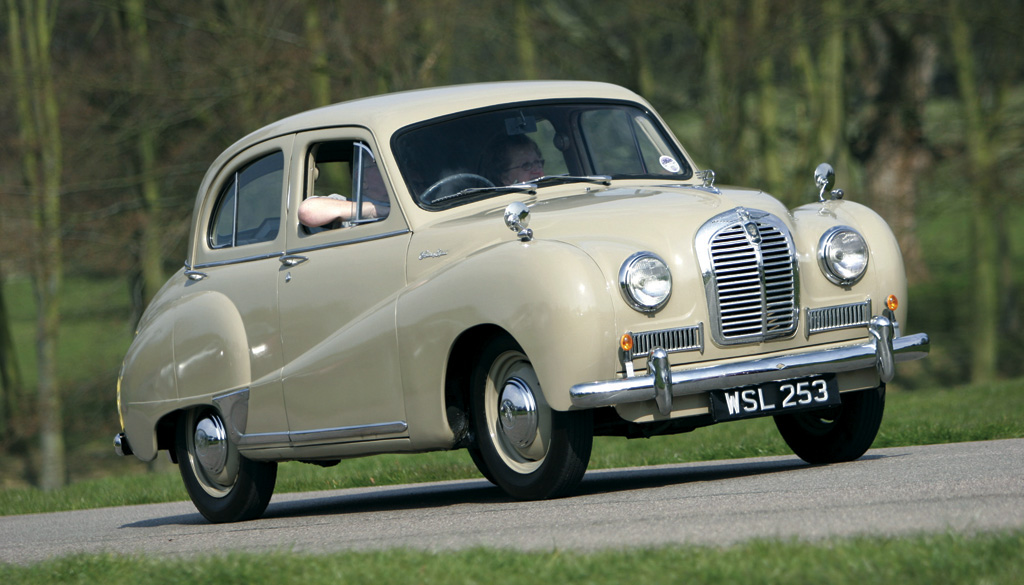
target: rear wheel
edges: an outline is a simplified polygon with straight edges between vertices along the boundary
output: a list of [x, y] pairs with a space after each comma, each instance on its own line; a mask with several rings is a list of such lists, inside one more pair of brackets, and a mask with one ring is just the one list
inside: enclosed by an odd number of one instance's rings
[[477, 453], [470, 453], [486, 477], [514, 498], [527, 500], [546, 499], [564, 495], [576, 486], [582, 478], [589, 462], [593, 438], [593, 423], [591, 412], [561, 412], [552, 410], [546, 402], [532, 364], [519, 346], [509, 337], [500, 337], [490, 342], [485, 348], [472, 380], [472, 419], [477, 439]]
[[869, 449], [877, 434], [883, 417], [885, 398], [885, 384], [878, 388], [842, 394], [842, 405], [826, 410], [777, 416], [774, 420], [782, 437], [796, 455], [808, 463], [821, 464], [852, 461], [860, 457]]
[[175, 448], [180, 473], [192, 501], [200, 513], [211, 522], [218, 523], [255, 519], [262, 515], [270, 501], [276, 481], [277, 462], [259, 462], [247, 459], [239, 454], [237, 447], [230, 442], [224, 423], [217, 411], [211, 408], [190, 410], [179, 418]]

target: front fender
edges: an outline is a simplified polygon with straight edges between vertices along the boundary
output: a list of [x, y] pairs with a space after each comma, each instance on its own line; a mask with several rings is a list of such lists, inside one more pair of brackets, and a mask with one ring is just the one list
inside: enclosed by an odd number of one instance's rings
[[493, 324], [510, 333], [527, 353], [535, 368], [548, 403], [557, 411], [571, 408], [569, 388], [582, 380], [604, 379], [613, 373], [606, 359], [608, 347], [614, 347], [614, 317], [606, 278], [592, 259], [580, 249], [562, 242], [535, 241], [499, 244], [461, 260], [413, 285], [398, 301], [397, 320], [403, 377], [410, 417], [425, 416], [431, 421], [444, 420], [444, 370], [452, 345], [462, 332], [482, 324]]
[[[792, 215], [798, 228], [796, 237], [804, 241], [797, 246], [803, 249], [807, 259], [805, 268], [814, 278], [803, 278], [803, 285], [810, 288], [813, 298], [827, 299], [828, 295], [841, 295], [846, 290], [857, 292], [874, 300], [873, 308], [877, 314], [884, 306], [886, 297], [891, 294], [899, 298], [899, 307], [896, 312], [897, 321], [905, 326], [907, 313], [907, 288], [903, 258], [897, 241], [891, 229], [882, 217], [867, 206], [848, 200], [833, 200], [825, 202], [810, 204], [794, 209]], [[868, 272], [862, 280], [848, 289], [841, 289], [819, 277], [821, 272], [817, 265], [817, 242], [824, 231], [836, 225], [847, 225], [858, 230], [868, 242], [869, 256]]]
[[148, 318], [128, 350], [123, 367], [120, 386], [122, 415], [126, 434], [136, 456], [145, 461], [152, 460], [157, 452], [156, 425], [167, 414], [190, 404], [210, 402], [209, 397], [225, 390], [247, 386], [250, 381], [250, 368], [245, 330], [240, 315], [226, 296], [212, 292], [200, 292], [180, 297], [155, 310], [155, 314]]

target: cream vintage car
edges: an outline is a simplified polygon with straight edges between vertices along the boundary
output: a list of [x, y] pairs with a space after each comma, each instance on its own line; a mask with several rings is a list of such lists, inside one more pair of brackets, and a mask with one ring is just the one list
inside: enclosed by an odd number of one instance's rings
[[[198, 189], [186, 264], [161, 290], [143, 316], [119, 377], [117, 402], [123, 430], [114, 438], [117, 452], [148, 460], [168, 449], [197, 509], [213, 523], [261, 516], [274, 490], [277, 462], [292, 460], [328, 465], [343, 459], [382, 453], [467, 449], [482, 475], [516, 499], [541, 499], [569, 494], [586, 472], [594, 435], [641, 437], [683, 432], [721, 422], [771, 415], [792, 451], [810, 463], [856, 460], [871, 446], [882, 419], [885, 389], [897, 362], [925, 357], [930, 346], [926, 334], [905, 335], [906, 285], [900, 249], [879, 215], [833, 190], [834, 174], [826, 163], [804, 187], [809, 203], [791, 210], [758, 189], [716, 186], [713, 172], [699, 169], [650, 104], [618, 85], [584, 82], [518, 82], [459, 86], [391, 94], [333, 105], [280, 120], [236, 142], [214, 162]], [[309, 228], [298, 221], [303, 200], [326, 194], [354, 213], [326, 227]]]

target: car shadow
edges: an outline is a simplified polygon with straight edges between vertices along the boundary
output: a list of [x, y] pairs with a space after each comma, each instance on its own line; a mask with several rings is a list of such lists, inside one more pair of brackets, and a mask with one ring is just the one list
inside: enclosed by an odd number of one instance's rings
[[[397, 487], [384, 486], [354, 492], [348, 491], [335, 495], [272, 501], [261, 519], [405, 511], [473, 504], [529, 505], [535, 503], [513, 500], [497, 487], [482, 479]], [[741, 460], [605, 470], [595, 470], [588, 472], [579, 486], [569, 497], [589, 496], [634, 490], [655, 489], [671, 485], [719, 481], [770, 474], [792, 472], [826, 466], [808, 464], [795, 457], [751, 461]], [[209, 524], [206, 520], [198, 513], [149, 519], [124, 525], [122, 528]], [[850, 464], [903, 456], [898, 454], [869, 454]]]

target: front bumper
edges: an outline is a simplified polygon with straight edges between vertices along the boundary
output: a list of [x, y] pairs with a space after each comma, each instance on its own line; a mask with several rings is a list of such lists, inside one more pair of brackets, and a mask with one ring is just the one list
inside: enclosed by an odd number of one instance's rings
[[871, 318], [868, 328], [871, 340], [866, 343], [800, 353], [795, 353], [731, 363], [674, 371], [670, 370], [666, 352], [660, 348], [653, 348], [648, 355], [647, 370], [649, 375], [578, 384], [569, 389], [572, 405], [577, 408], [592, 408], [638, 402], [655, 399], [662, 415], [672, 412], [672, 397], [696, 394], [710, 390], [732, 388], [827, 373], [835, 373], [876, 367], [882, 383], [891, 381], [895, 374], [895, 362], [923, 359], [929, 352], [929, 339], [926, 333], [895, 337], [893, 321], [883, 315]]

